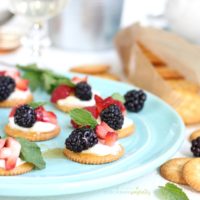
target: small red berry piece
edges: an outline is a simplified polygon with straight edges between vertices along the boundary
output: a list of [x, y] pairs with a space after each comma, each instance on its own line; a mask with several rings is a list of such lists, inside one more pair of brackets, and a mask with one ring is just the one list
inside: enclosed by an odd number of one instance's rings
[[113, 104], [117, 105], [120, 109], [123, 114], [126, 110], [125, 107], [122, 102], [119, 101], [114, 99], [111, 97], [107, 97], [106, 99], [102, 99], [100, 96], [96, 95], [95, 94], [95, 99], [98, 112], [101, 113], [101, 111], [108, 107], [109, 106]]
[[9, 117], [14, 117], [16, 110], [18, 107], [13, 107], [9, 115]]
[[4, 146], [6, 142], [6, 139], [0, 139], [0, 148], [1, 150]]
[[49, 112], [45, 110], [43, 106], [39, 106], [39, 107], [35, 109], [36, 117], [36, 121], [48, 122], [53, 124], [57, 124], [57, 119], [56, 115], [52, 112]]
[[118, 136], [116, 132], [108, 132], [105, 137], [104, 142], [104, 144], [110, 146], [114, 145], [114, 144], [117, 140]]
[[9, 76], [13, 78], [14, 79], [18, 79], [20, 76], [20, 72], [16, 70], [7, 70], [9, 71], [5, 71], [5, 76]]
[[73, 88], [70, 87], [66, 85], [61, 85], [57, 87], [56, 87], [52, 93], [51, 97], [51, 101], [52, 103], [56, 103], [59, 99], [64, 99], [70, 95], [71, 93], [72, 91], [73, 93]]
[[74, 77], [72, 78], [72, 82], [75, 84], [82, 82], [87, 82], [87, 78], [88, 80], [87, 76], [86, 76], [82, 78], [78, 77]]
[[49, 112], [45, 111], [44, 113], [43, 111], [43, 122], [48, 122], [53, 124], [57, 124], [57, 119], [56, 115], [52, 112]]
[[11, 155], [9, 155], [5, 161], [5, 168], [6, 170], [10, 170], [14, 168], [15, 168], [17, 160], [17, 158], [18, 158], [20, 154], [21, 146], [19, 142], [16, 139], [9, 137], [6, 140], [6, 142], [5, 147], [10, 148], [11, 152], [12, 152]]
[[95, 106], [87, 106], [89, 107], [84, 107], [84, 109], [90, 112], [93, 116], [94, 117], [97, 119], [99, 115], [97, 109], [97, 107]]
[[5, 76], [6, 72], [7, 71], [0, 71], [0, 76]]
[[101, 139], [105, 139], [107, 133], [109, 132], [113, 132], [115, 131], [104, 122], [101, 122], [101, 124], [96, 126], [96, 129], [95, 129], [97, 136]]
[[21, 79], [19, 78], [17, 79], [16, 80], [16, 88], [20, 90], [26, 91], [28, 88], [29, 81], [25, 79]]
[[81, 127], [73, 120], [69, 121], [71, 122], [72, 127], [76, 129]]

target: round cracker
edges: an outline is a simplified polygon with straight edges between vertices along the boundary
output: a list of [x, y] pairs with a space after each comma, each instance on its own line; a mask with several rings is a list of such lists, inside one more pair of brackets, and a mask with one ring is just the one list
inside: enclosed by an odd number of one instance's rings
[[109, 69], [110, 67], [107, 65], [100, 64], [98, 65], [88, 65], [73, 67], [69, 70], [72, 72], [87, 74], [97, 74], [106, 73]]
[[10, 100], [6, 100], [2, 102], [0, 102], [0, 107], [4, 107], [5, 108], [9, 107], [13, 107], [15, 106], [29, 103], [33, 101], [33, 97], [31, 93], [26, 99], [18, 99], [12, 100], [14, 99]]
[[179, 91], [181, 90], [175, 92], [178, 94], [181, 101], [175, 108], [176, 110], [181, 116], [186, 125], [190, 125], [200, 123], [200, 95], [193, 93], [185, 91]]
[[27, 132], [20, 130], [11, 128], [9, 125], [6, 125], [4, 128], [5, 133], [9, 136], [14, 137], [21, 137], [26, 139], [30, 141], [43, 141], [51, 139], [55, 137], [59, 134], [60, 130], [60, 128], [58, 125], [54, 130], [47, 132]]
[[188, 185], [192, 187], [195, 190], [200, 192], [200, 158], [195, 158], [191, 160], [184, 165], [183, 170], [183, 176]]
[[120, 77], [114, 74], [110, 73], [101, 73], [103, 74], [94, 75], [97, 77], [107, 79], [118, 81], [120, 80]]
[[26, 173], [30, 171], [34, 168], [34, 165], [30, 163], [29, 163], [25, 162], [27, 163], [22, 164], [17, 167], [13, 168], [15, 169], [10, 170], [6, 170], [2, 168], [0, 168], [0, 176], [11, 176], [18, 175]]
[[165, 66], [163, 67], [155, 68], [158, 73], [159, 73], [162, 78], [167, 79], [183, 79], [183, 76], [176, 70]]
[[184, 178], [182, 174], [182, 170], [184, 165], [189, 161], [192, 159], [190, 158], [175, 158], [173, 159], [172, 159], [163, 164], [160, 168], [160, 174], [166, 179], [175, 183], [186, 185], [187, 185], [187, 183]]
[[122, 138], [127, 137], [134, 133], [135, 128], [134, 124], [133, 124], [129, 126], [121, 129], [119, 130], [117, 130], [118, 136], [118, 138]]
[[200, 138], [200, 129], [195, 131], [190, 135], [189, 140], [191, 141], [197, 139], [199, 136]]
[[108, 154], [110, 155], [103, 156], [99, 156], [94, 154], [82, 153], [76, 153], [69, 150], [65, 148], [63, 152], [66, 157], [71, 160], [79, 163], [86, 164], [102, 164], [112, 162], [119, 159], [123, 156], [124, 152], [124, 148], [120, 145], [121, 147], [121, 151], [117, 153], [119, 154], [114, 155]]

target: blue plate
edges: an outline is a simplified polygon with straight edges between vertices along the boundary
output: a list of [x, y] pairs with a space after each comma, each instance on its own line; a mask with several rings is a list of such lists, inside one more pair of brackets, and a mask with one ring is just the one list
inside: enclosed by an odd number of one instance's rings
[[[180, 146], [184, 137], [184, 126], [182, 121], [173, 109], [161, 100], [153, 95], [148, 93], [147, 101], [143, 110], [139, 114], [128, 113], [128, 117], [132, 119], [136, 126], [136, 130], [134, 134], [127, 138], [119, 140], [124, 147], [126, 151], [124, 156], [119, 160], [112, 163], [100, 165], [86, 165], [73, 162], [65, 158], [62, 153], [65, 140], [72, 130], [69, 125], [69, 116], [55, 109], [52, 105], [47, 105], [48, 109], [52, 109], [57, 114], [59, 123], [62, 129], [61, 134], [56, 138], [46, 142], [38, 142], [44, 153], [44, 157], [47, 164], [46, 169], [40, 171], [36, 170], [24, 175], [9, 177], [0, 177], [0, 196], [46, 196], [78, 193], [90, 191], [117, 185], [145, 175], [155, 169], [174, 154]], [[110, 95], [114, 92], [118, 92], [122, 94], [129, 90], [133, 89], [133, 86], [126, 84], [108, 80], [90, 77], [89, 80], [93, 88], [98, 91], [105, 97]], [[0, 132], [3, 136], [3, 128], [8, 122], [9, 109], [0, 109]], [[34, 93], [36, 101], [48, 100], [49, 96], [40, 90]]]

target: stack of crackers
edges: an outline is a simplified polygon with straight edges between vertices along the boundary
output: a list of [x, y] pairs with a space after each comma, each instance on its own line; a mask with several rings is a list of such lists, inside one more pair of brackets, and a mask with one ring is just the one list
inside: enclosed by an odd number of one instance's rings
[[147, 49], [144, 45], [140, 44], [138, 45], [140, 46], [142, 51], [146, 57], [151, 63], [155, 70], [170, 87], [180, 96], [181, 100], [179, 104], [174, 107], [181, 116], [186, 125], [188, 125], [200, 123], [200, 86], [197, 84], [185, 79], [185, 77], [178, 71], [171, 66], [169, 66], [157, 56]]
[[95, 76], [102, 78], [109, 79], [117, 81], [121, 80], [120, 79], [118, 76], [112, 73], [111, 73], [110, 69], [112, 68], [108, 65], [104, 64], [96, 64], [92, 65], [85, 65], [72, 67], [70, 70], [72, 72], [84, 74], [88, 75]]
[[200, 52], [200, 48], [194, 45], [174, 34], [166, 31], [157, 29], [150, 27], [142, 27], [138, 24], [135, 24], [119, 32], [116, 37], [116, 46], [123, 65], [125, 74], [130, 82], [138, 86], [155, 94], [173, 106], [182, 118], [186, 125], [196, 124], [200, 123]]

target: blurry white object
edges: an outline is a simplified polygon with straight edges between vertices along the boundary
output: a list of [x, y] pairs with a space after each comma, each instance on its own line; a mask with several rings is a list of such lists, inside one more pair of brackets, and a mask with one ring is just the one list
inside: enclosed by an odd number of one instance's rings
[[200, 19], [200, 0], [168, 0], [168, 2], [166, 6], [165, 16], [168, 21], [170, 29], [194, 42], [200, 43], [200, 25], [199, 27]]
[[[9, 7], [11, 11], [17, 15], [22, 16], [23, 16], [29, 20], [33, 25], [30, 31], [27, 35], [27, 37], [22, 40], [24, 46], [25, 43], [30, 46], [32, 51], [28, 59], [32, 60], [29, 62], [34, 62], [41, 63], [41, 51], [43, 47], [45, 47], [43, 40], [47, 37], [47, 33], [44, 25], [46, 20], [53, 17], [59, 13], [64, 7], [65, 5], [69, 0], [9, 0]], [[45, 44], [48, 43], [48, 39], [47, 42], [45, 39]]]
[[112, 41], [114, 36], [119, 29], [123, 4], [123, 0], [72, 0], [69, 5], [64, 12], [53, 19], [50, 20], [49, 27], [50, 36], [54, 45], [63, 48], [73, 50], [103, 50], [112, 47], [113, 45]]

